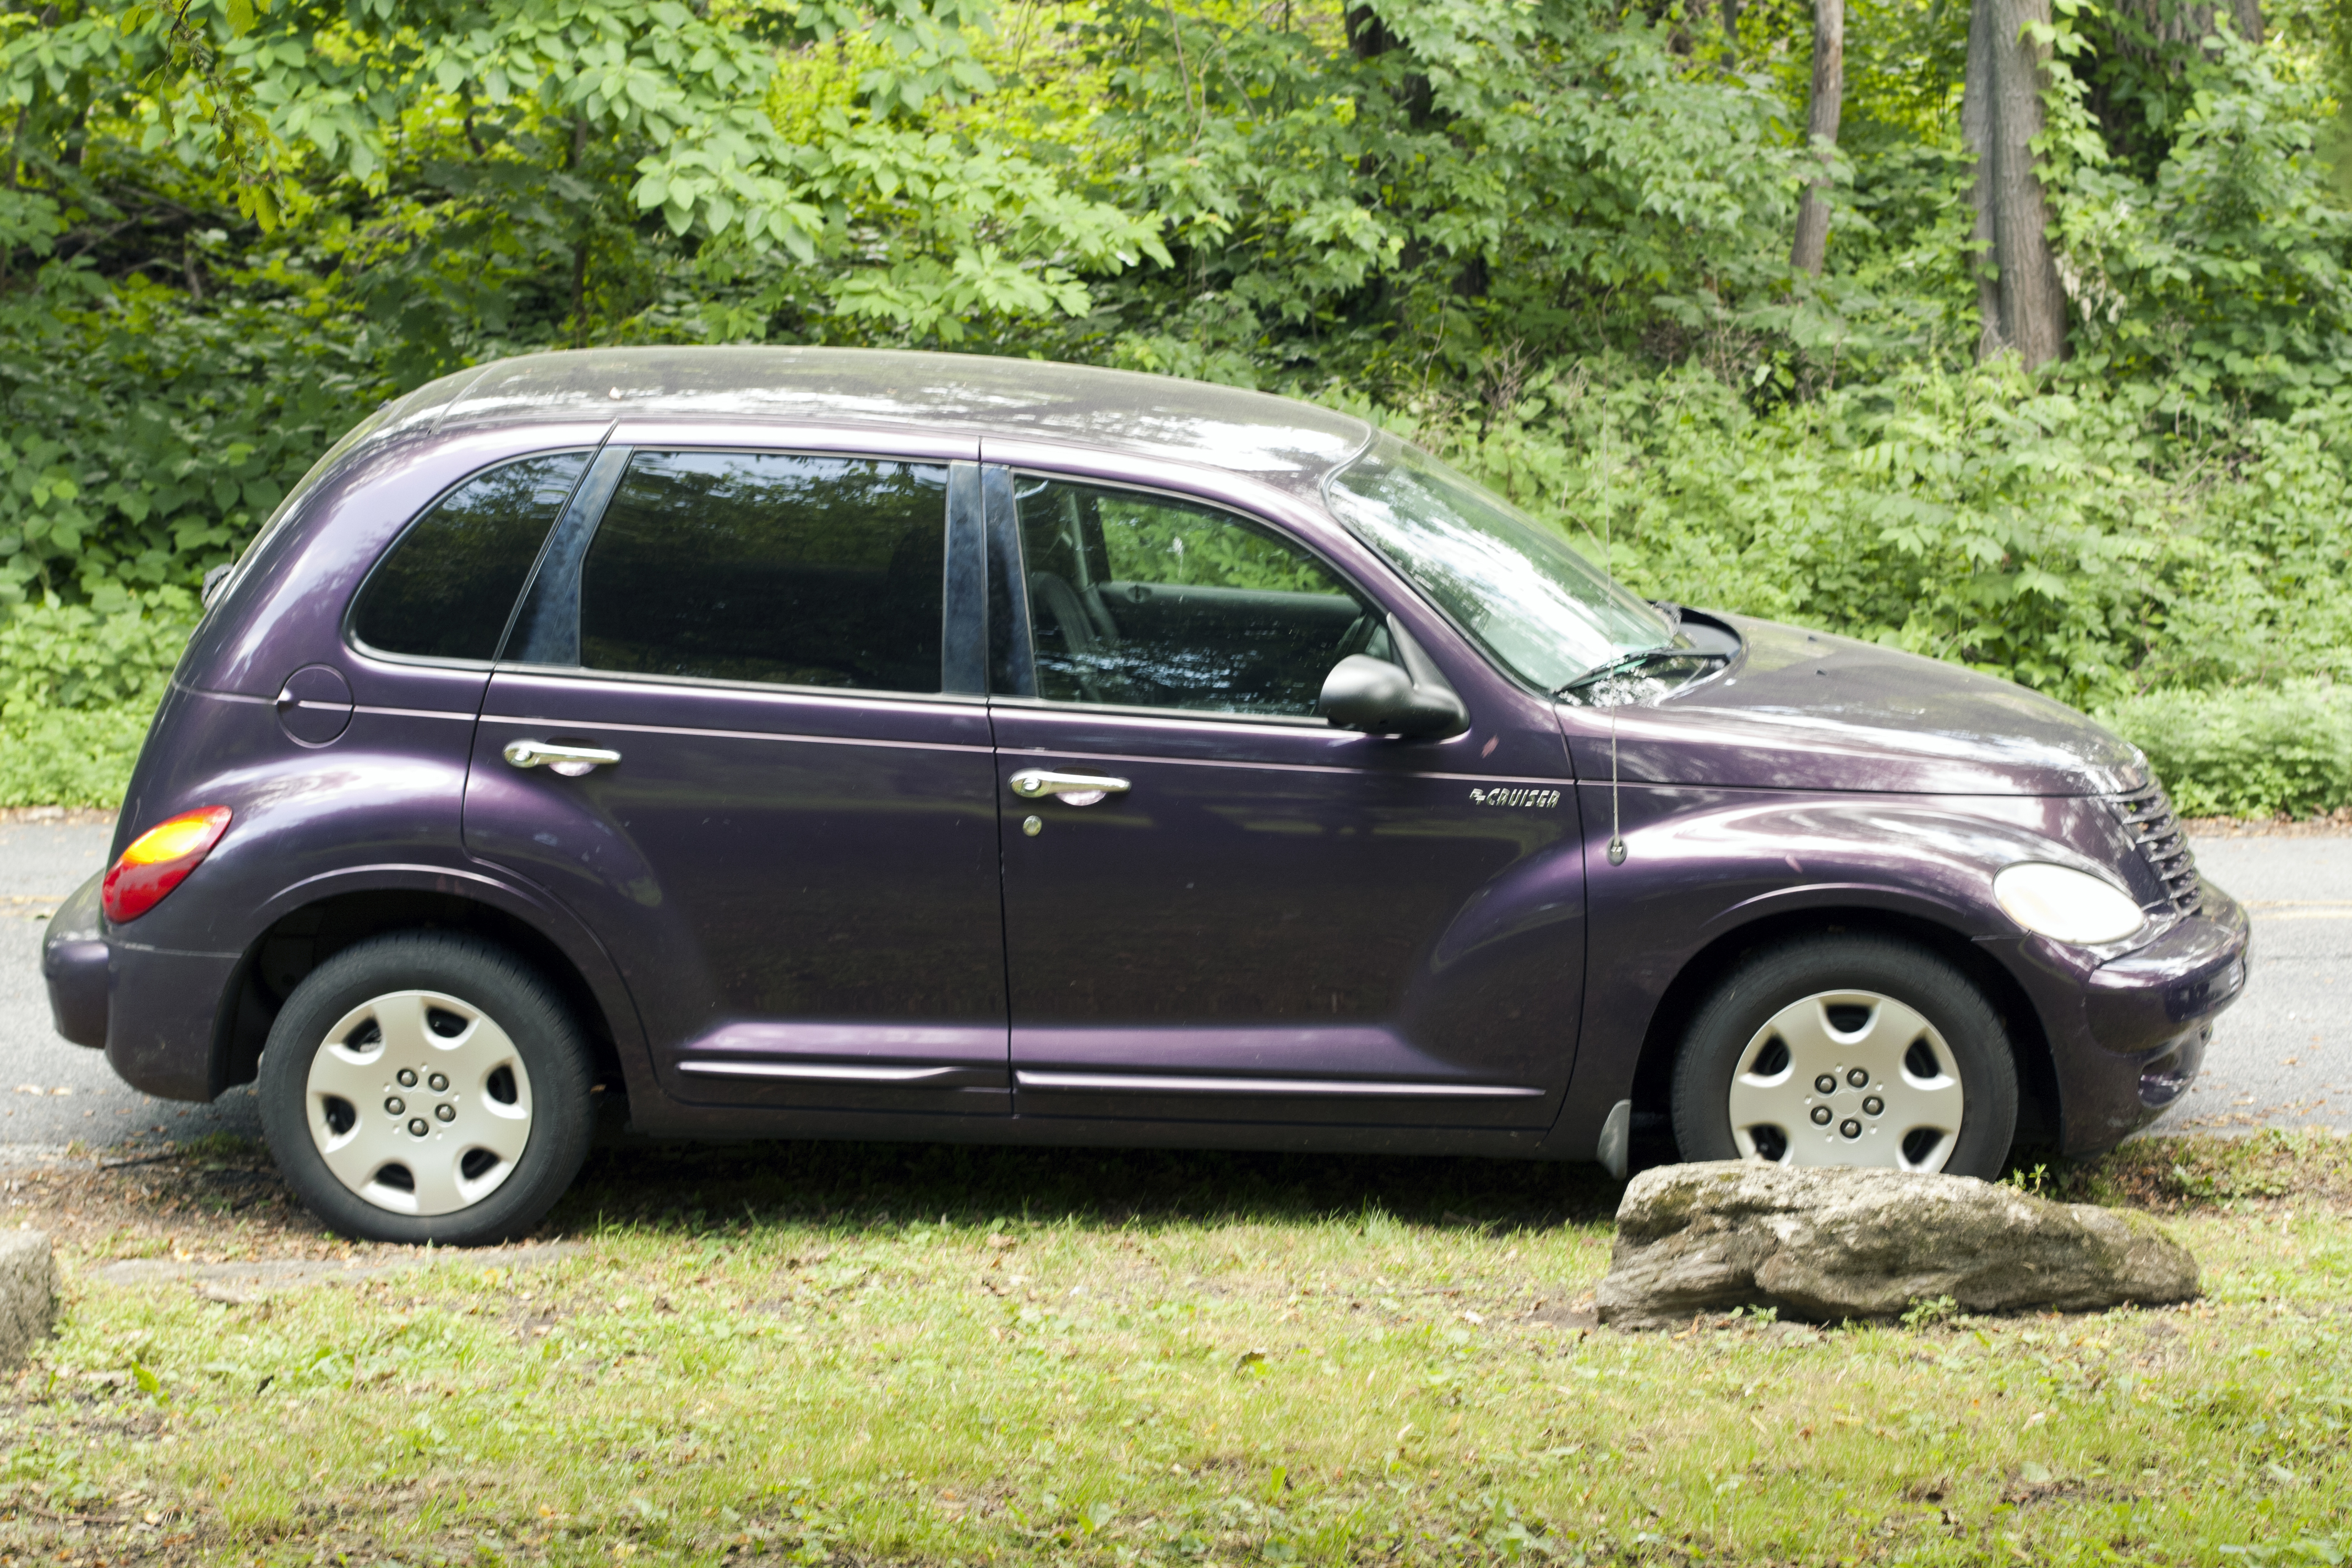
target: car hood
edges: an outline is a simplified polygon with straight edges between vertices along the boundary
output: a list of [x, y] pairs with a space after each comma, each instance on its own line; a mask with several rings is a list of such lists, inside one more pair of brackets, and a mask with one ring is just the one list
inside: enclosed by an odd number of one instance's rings
[[[2138, 750], [2076, 710], [2005, 680], [1876, 645], [1741, 616], [1709, 616], [1739, 632], [1742, 650], [1721, 674], [1657, 699], [1615, 709], [1616, 775], [1627, 783], [1921, 794], [2076, 795], [2128, 792], [2149, 783], [2147, 762]], [[1609, 779], [1611, 711], [1579, 706], [1559, 709], [1579, 778]]]

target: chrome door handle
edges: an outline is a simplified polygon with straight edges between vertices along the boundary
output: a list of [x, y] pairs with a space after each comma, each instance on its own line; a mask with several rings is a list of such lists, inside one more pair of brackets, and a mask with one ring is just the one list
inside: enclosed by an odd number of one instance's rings
[[593, 747], [560, 744], [520, 739], [508, 744], [502, 751], [505, 762], [523, 770], [543, 765], [559, 774], [569, 777], [581, 777], [599, 766], [617, 763], [623, 759], [617, 751]]
[[1040, 769], [1025, 769], [1013, 774], [1010, 782], [1014, 794], [1025, 799], [1035, 799], [1049, 795], [1058, 796], [1064, 803], [1079, 807], [1097, 804], [1110, 795], [1127, 793], [1131, 787], [1128, 780], [1108, 776], [1069, 773]]

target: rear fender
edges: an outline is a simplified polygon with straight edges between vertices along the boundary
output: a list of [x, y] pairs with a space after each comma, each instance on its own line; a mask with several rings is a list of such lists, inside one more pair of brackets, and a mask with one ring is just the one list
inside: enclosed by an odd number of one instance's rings
[[[272, 937], [309, 910], [411, 895], [426, 895], [498, 912], [542, 939], [578, 977], [600, 1018], [610, 1039], [627, 1089], [639, 1104], [658, 1092], [650, 1075], [644, 1030], [632, 997], [604, 944], [568, 910], [518, 879], [502, 877], [478, 865], [461, 868], [431, 864], [373, 864], [319, 873], [285, 889], [256, 910], [256, 923], [242, 951], [236, 985], [242, 1003], [249, 997], [274, 1014], [268, 987], [257, 984], [266, 946]], [[225, 1016], [214, 1044], [215, 1082], [226, 1088], [243, 1047], [236, 1017]]]

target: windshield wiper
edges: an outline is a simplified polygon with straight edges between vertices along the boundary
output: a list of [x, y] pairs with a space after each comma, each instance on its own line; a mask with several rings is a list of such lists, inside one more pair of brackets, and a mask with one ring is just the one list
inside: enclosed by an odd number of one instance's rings
[[1554, 698], [1577, 697], [1611, 677], [1629, 670], [1656, 664], [1685, 662], [1698, 668], [1728, 663], [1728, 654], [1692, 647], [1664, 644], [1653, 647], [1631, 652], [1597, 665], [1553, 691]]

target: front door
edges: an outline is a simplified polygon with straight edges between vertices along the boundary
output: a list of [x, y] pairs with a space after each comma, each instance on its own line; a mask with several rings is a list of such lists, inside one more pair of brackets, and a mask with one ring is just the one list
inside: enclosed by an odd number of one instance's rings
[[639, 1006], [663, 1090], [688, 1104], [995, 1114], [1010, 1110], [994, 790], [982, 678], [977, 594], [959, 616], [948, 541], [950, 490], [977, 489], [975, 466], [814, 452], [606, 448], [581, 492], [602, 515], [567, 518], [544, 557], [487, 694], [470, 770], [464, 831], [470, 852], [531, 879], [580, 914], [608, 948]]
[[[1538, 704], [1474, 703], [1472, 731], [1446, 742], [1406, 742], [1334, 731], [1314, 710], [1325, 674], [1351, 651], [1395, 658], [1400, 624], [1316, 553], [1265, 522], [1181, 498], [1042, 474], [991, 475], [990, 490], [1015, 510], [1018, 527], [991, 525], [998, 565], [1019, 546], [999, 598], [1034, 628], [1029, 659], [1000, 659], [1017, 681], [1034, 669], [1034, 695], [994, 701], [1016, 1103], [1020, 1116], [1515, 1129], [1549, 1126], [1571, 1066], [1581, 989], [1583, 886], [1573, 801], [1557, 730]], [[1506, 756], [1558, 759], [1551, 775], [1511, 780], [1488, 771], [1498, 721], [1523, 724]]]

